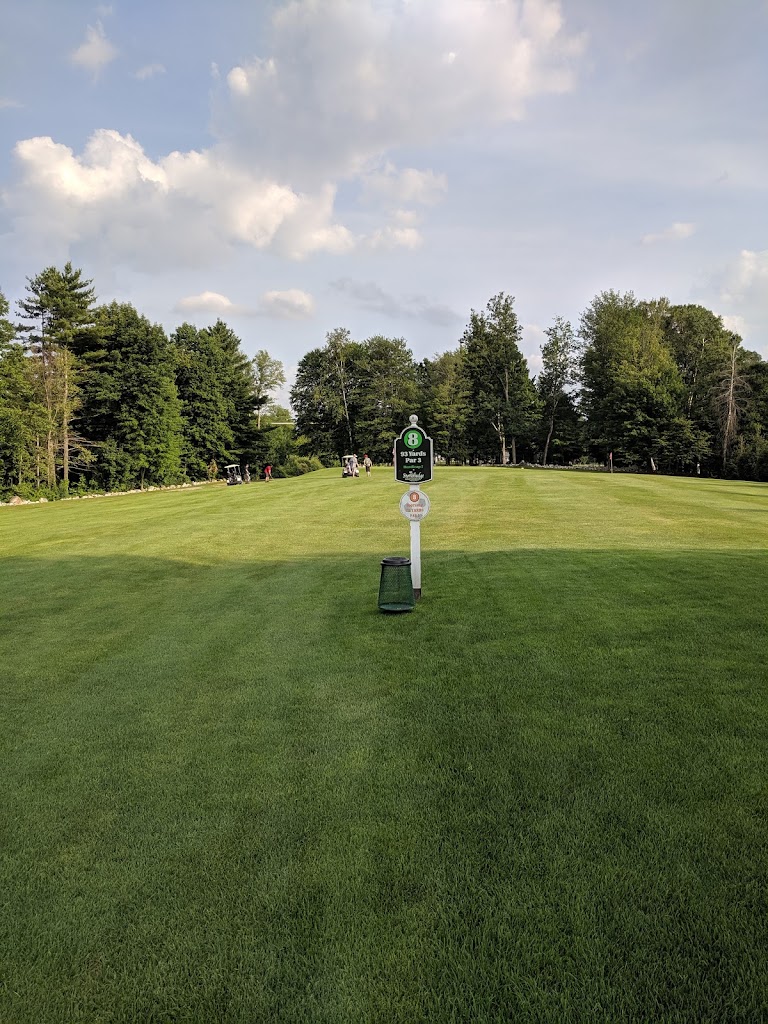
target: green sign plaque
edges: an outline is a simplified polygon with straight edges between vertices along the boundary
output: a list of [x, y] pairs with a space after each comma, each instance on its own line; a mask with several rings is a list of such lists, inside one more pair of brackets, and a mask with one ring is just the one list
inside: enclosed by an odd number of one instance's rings
[[417, 424], [417, 416], [410, 416], [410, 423], [395, 440], [394, 451], [395, 479], [400, 482], [418, 486], [433, 479], [433, 442]]

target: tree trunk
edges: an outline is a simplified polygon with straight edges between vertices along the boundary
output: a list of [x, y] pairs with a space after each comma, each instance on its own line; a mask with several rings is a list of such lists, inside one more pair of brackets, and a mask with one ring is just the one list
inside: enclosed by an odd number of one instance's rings
[[723, 408], [722, 429], [723, 436], [722, 459], [723, 472], [726, 470], [728, 454], [732, 443], [737, 434], [738, 420], [737, 387], [740, 382], [737, 373], [737, 345], [733, 344], [731, 353], [730, 366], [721, 400]]
[[68, 352], [62, 355], [65, 360], [64, 365], [63, 385], [62, 408], [62, 433], [63, 455], [63, 478], [65, 490], [68, 490], [69, 476], [69, 430], [68, 432], [70, 414], [69, 409], [69, 375]]
[[47, 481], [48, 487], [53, 488], [56, 482], [55, 451], [54, 431], [50, 424], [47, 433], [47, 441], [46, 445], [47, 451]]
[[550, 416], [549, 428], [547, 436], [543, 453], [543, 465], [547, 465], [547, 460], [549, 445], [552, 437], [554, 426], [554, 416]]
[[513, 435], [512, 440], [512, 464], [517, 466], [516, 443], [516, 439]]

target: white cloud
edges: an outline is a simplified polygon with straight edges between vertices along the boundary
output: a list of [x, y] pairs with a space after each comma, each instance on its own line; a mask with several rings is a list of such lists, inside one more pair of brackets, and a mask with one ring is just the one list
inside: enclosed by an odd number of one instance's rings
[[418, 203], [428, 205], [438, 202], [444, 195], [447, 190], [447, 177], [443, 174], [435, 174], [432, 170], [420, 171], [414, 168], [406, 168], [400, 171], [389, 161], [382, 169], [366, 174], [363, 178], [363, 190], [366, 197], [385, 200], [396, 205], [403, 203]]
[[667, 228], [657, 233], [643, 235], [640, 241], [644, 244], [653, 244], [658, 242], [683, 240], [692, 236], [696, 229], [696, 225], [692, 223], [682, 222], [675, 222]]
[[134, 77], [141, 81], [149, 79], [157, 75], [166, 73], [166, 69], [164, 65], [160, 63], [154, 63], [140, 68], [134, 73]]
[[255, 308], [232, 302], [226, 295], [212, 291], [206, 291], [180, 299], [174, 306], [175, 312], [214, 314], [218, 316], [243, 316], [254, 317], [259, 316], [277, 319], [292, 320], [311, 318], [315, 309], [313, 297], [308, 293], [299, 289], [288, 289], [281, 291], [276, 290], [264, 292]]
[[102, 69], [116, 57], [118, 51], [106, 37], [102, 24], [98, 21], [95, 26], [87, 26], [85, 40], [70, 56], [71, 62], [91, 72], [97, 77]]
[[575, 66], [585, 41], [565, 31], [559, 2], [552, 0], [367, 0], [292, 0], [277, 8], [271, 18], [271, 53], [232, 68], [226, 77], [230, 102], [220, 110], [219, 130], [273, 175], [328, 180], [360, 174], [392, 147], [425, 143], [452, 136], [483, 123], [521, 118], [527, 101], [542, 94], [566, 92], [573, 87]]
[[8, 98], [4, 97], [0, 97], [0, 110], [5, 109], [15, 109], [21, 107], [21, 103], [15, 100]]
[[236, 313], [241, 309], [231, 302], [229, 298], [219, 293], [210, 291], [205, 291], [197, 295], [193, 295], [183, 298], [176, 303], [174, 310], [178, 312], [209, 312], [219, 315]]
[[719, 297], [726, 310], [722, 315], [724, 325], [739, 334], [744, 340], [747, 347], [758, 347], [768, 358], [768, 346], [765, 341], [768, 328], [768, 250], [759, 251], [744, 249], [732, 263], [721, 270], [712, 283], [719, 290]]
[[522, 338], [521, 349], [527, 360], [530, 372], [533, 376], [537, 376], [543, 368], [541, 353], [541, 347], [547, 339], [545, 328], [533, 323], [522, 324]]
[[150, 270], [166, 266], [204, 266], [226, 257], [238, 245], [259, 249], [271, 248], [296, 260], [318, 251], [346, 252], [356, 244], [348, 228], [334, 221], [335, 188], [327, 184], [311, 194], [297, 192], [288, 186], [253, 174], [230, 160], [224, 148], [171, 153], [154, 162], [131, 136], [103, 129], [93, 133], [81, 155], [47, 137], [26, 139], [14, 147], [20, 178], [2, 194], [13, 219], [16, 237], [22, 240], [38, 238], [70, 244], [85, 243], [96, 245], [110, 262], [124, 262]]
[[[394, 147], [419, 146], [494, 122], [522, 117], [528, 99], [571, 89], [584, 41], [565, 30], [559, 0], [286, 0], [272, 9], [268, 54], [230, 68], [226, 75], [212, 64], [216, 101], [213, 126], [219, 140], [211, 148], [149, 157], [136, 139], [105, 128], [95, 131], [80, 154], [48, 137], [22, 140], [15, 148], [18, 174], [2, 194], [17, 244], [29, 250], [36, 246], [87, 249], [90, 258], [136, 266], [151, 272], [170, 266], [208, 266], [233, 254], [238, 246], [270, 250], [294, 260], [322, 252], [344, 254], [358, 247], [415, 249], [424, 242], [413, 207], [437, 203], [447, 192], [447, 176], [431, 169], [398, 168], [386, 155]], [[364, 235], [339, 222], [334, 209], [340, 183], [359, 177], [364, 204], [383, 212], [382, 223], [367, 224]], [[97, 75], [118, 53], [99, 21], [70, 59]], [[165, 71], [161, 64], [149, 64], [134, 73], [142, 81]]]
[[722, 299], [726, 302], [736, 302], [749, 298], [755, 298], [757, 292], [764, 293], [768, 284], [768, 250], [758, 251], [743, 249], [740, 254], [738, 260], [727, 269], [722, 292]]
[[387, 226], [374, 232], [369, 240], [370, 247], [383, 249], [402, 248], [415, 249], [423, 245], [423, 237], [416, 228], [409, 226]]
[[726, 315], [721, 317], [724, 327], [728, 330], [734, 332], [742, 337], [748, 332], [749, 328], [747, 323], [744, 317], [740, 315]]
[[283, 291], [268, 291], [262, 295], [259, 306], [259, 311], [262, 315], [282, 319], [306, 319], [312, 316], [314, 312], [314, 301], [311, 295], [304, 291], [297, 289], [290, 289]]

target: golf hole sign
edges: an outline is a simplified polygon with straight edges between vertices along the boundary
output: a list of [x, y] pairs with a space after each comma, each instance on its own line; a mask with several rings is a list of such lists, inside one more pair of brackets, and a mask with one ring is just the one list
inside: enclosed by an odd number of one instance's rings
[[404, 517], [412, 522], [420, 522], [429, 512], [430, 504], [428, 496], [424, 492], [414, 489], [405, 493], [400, 500], [400, 512]]
[[410, 423], [395, 440], [394, 452], [395, 478], [398, 482], [418, 486], [433, 479], [433, 442], [417, 424], [417, 416], [410, 416]]

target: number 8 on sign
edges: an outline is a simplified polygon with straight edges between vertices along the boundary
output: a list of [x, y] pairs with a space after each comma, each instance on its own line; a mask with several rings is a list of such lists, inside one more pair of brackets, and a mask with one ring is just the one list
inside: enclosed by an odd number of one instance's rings
[[404, 439], [407, 447], [411, 449], [421, 447], [423, 438], [421, 432], [417, 430], [411, 430], [406, 432]]

